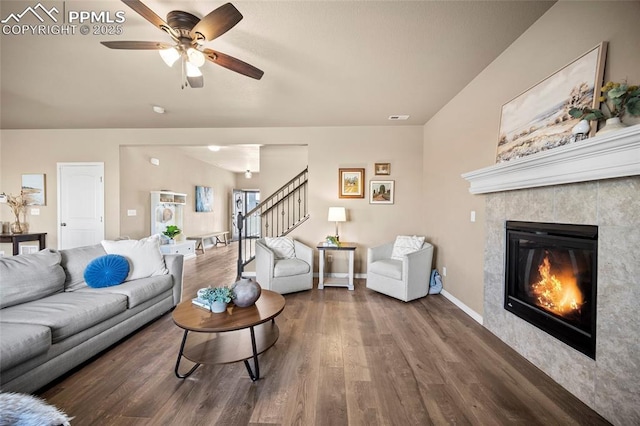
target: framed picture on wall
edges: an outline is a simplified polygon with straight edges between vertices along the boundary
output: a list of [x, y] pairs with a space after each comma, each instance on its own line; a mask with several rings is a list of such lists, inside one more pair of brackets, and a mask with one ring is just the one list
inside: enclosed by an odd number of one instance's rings
[[[502, 106], [496, 162], [503, 162], [533, 154], [567, 144], [572, 142], [572, 128], [580, 121], [569, 115], [569, 110], [574, 107], [579, 108], [598, 108], [600, 104], [599, 97], [603, 80], [607, 43], [603, 42], [542, 81]], [[592, 125], [590, 136], [595, 134], [596, 126]]]
[[364, 176], [365, 168], [339, 168], [339, 198], [364, 198]]
[[195, 196], [196, 204], [196, 212], [213, 212], [213, 188], [204, 186], [196, 186], [196, 198]]
[[375, 175], [390, 175], [390, 163], [375, 163], [374, 169], [375, 171]]
[[44, 206], [46, 205], [46, 199], [45, 174], [23, 174], [22, 177], [21, 191], [25, 196], [27, 201], [27, 205]]
[[370, 180], [369, 201], [370, 204], [394, 204], [394, 192], [395, 194], [394, 181], [392, 180]]

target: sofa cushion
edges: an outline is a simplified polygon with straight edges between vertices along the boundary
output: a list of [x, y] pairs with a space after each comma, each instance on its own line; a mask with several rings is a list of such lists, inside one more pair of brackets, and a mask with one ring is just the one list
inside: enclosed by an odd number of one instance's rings
[[120, 294], [99, 293], [99, 294], [77, 291], [55, 294], [45, 298], [0, 310], [0, 322], [21, 323], [48, 326], [51, 330], [52, 342], [56, 343], [83, 330], [87, 329], [126, 310], [127, 302], [127, 297]]
[[402, 280], [402, 261], [393, 259], [384, 259], [373, 262], [369, 265], [369, 272], [384, 276], [390, 278], [398, 280]]
[[49, 327], [39, 325], [15, 323], [0, 323], [0, 334], [2, 337], [2, 343], [0, 346], [0, 370], [7, 370], [21, 363], [47, 352], [51, 344], [51, 332]]
[[65, 285], [65, 291], [74, 291], [81, 288], [88, 287], [84, 280], [84, 273], [88, 264], [94, 259], [107, 254], [101, 244], [95, 244], [97, 245], [79, 247], [70, 249], [59, 250], [62, 257], [61, 264], [65, 271], [66, 276]]
[[105, 293], [120, 294], [126, 296], [128, 300], [128, 308], [131, 309], [173, 288], [173, 277], [170, 275], [163, 275], [161, 276], [150, 277], [136, 280], [128, 281], [116, 286], [100, 288], [86, 288], [78, 291], [95, 293], [100, 294]]
[[35, 300], [63, 291], [65, 276], [64, 270], [60, 265], [61, 256], [59, 252], [47, 248], [37, 253], [8, 257], [0, 257], [0, 309]]
[[129, 264], [125, 257], [119, 255], [109, 254], [110, 255], [101, 256], [91, 261], [85, 270], [84, 277], [85, 281], [89, 287], [95, 288], [108, 287], [121, 284], [126, 278], [129, 273]]
[[102, 245], [108, 254], [116, 254], [124, 256], [130, 262], [130, 271], [127, 280], [133, 280], [152, 276], [168, 274], [163, 256], [160, 250], [160, 238], [157, 235], [139, 240], [124, 240], [112, 241], [106, 240], [102, 241]]
[[265, 237], [265, 243], [274, 253], [274, 259], [287, 259], [296, 258], [294, 241], [289, 237]]
[[393, 259], [402, 260], [403, 256], [414, 252], [422, 248], [425, 238], [424, 236], [420, 237], [416, 236], [397, 236], [393, 246], [391, 258]]
[[305, 262], [301, 260], [296, 258], [290, 259], [283, 259], [275, 261], [274, 268], [274, 277], [284, 277], [305, 274], [310, 271], [310, 266]]

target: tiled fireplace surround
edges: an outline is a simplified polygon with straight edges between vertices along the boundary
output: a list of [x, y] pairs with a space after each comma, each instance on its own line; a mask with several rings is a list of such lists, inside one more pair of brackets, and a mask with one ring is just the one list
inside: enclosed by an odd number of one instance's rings
[[[618, 425], [640, 424], [640, 175], [631, 176], [488, 193], [486, 199], [484, 281], [484, 326], [515, 350], [612, 423]], [[505, 220], [599, 225], [597, 289], [597, 341], [595, 361], [549, 335], [504, 309]], [[625, 153], [635, 164], [640, 164], [640, 148]]]

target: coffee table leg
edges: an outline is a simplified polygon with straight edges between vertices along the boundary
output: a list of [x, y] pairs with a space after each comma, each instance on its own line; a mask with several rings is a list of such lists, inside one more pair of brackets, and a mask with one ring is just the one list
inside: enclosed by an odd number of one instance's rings
[[248, 360], [244, 360], [245, 366], [252, 381], [257, 381], [260, 377], [257, 349], [254, 328], [252, 325], [250, 328], [253, 354], [253, 361], [254, 365], [255, 373], [252, 370], [250, 364]]
[[[188, 333], [188, 330], [185, 330], [181, 344], [176, 364], [175, 369], [175, 375], [179, 378], [183, 379], [188, 377], [201, 365], [197, 362], [186, 374], [182, 375], [179, 372], [179, 367], [183, 356], [183, 352], [187, 337]], [[255, 348], [254, 351], [255, 354]]]

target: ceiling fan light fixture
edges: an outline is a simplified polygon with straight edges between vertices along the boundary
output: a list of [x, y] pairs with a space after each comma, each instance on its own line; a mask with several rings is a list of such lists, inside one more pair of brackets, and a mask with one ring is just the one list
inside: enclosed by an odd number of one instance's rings
[[172, 48], [158, 50], [159, 53], [164, 62], [170, 67], [172, 67], [175, 62], [180, 58], [180, 54], [176, 49], [172, 47]]
[[201, 52], [193, 48], [189, 48], [187, 51], [187, 57], [189, 62], [197, 67], [200, 67], [204, 65], [206, 60], [204, 54]]
[[203, 75], [199, 68], [191, 63], [190, 61], [186, 61], [185, 63], [186, 69], [186, 73], [187, 77], [199, 77]]

